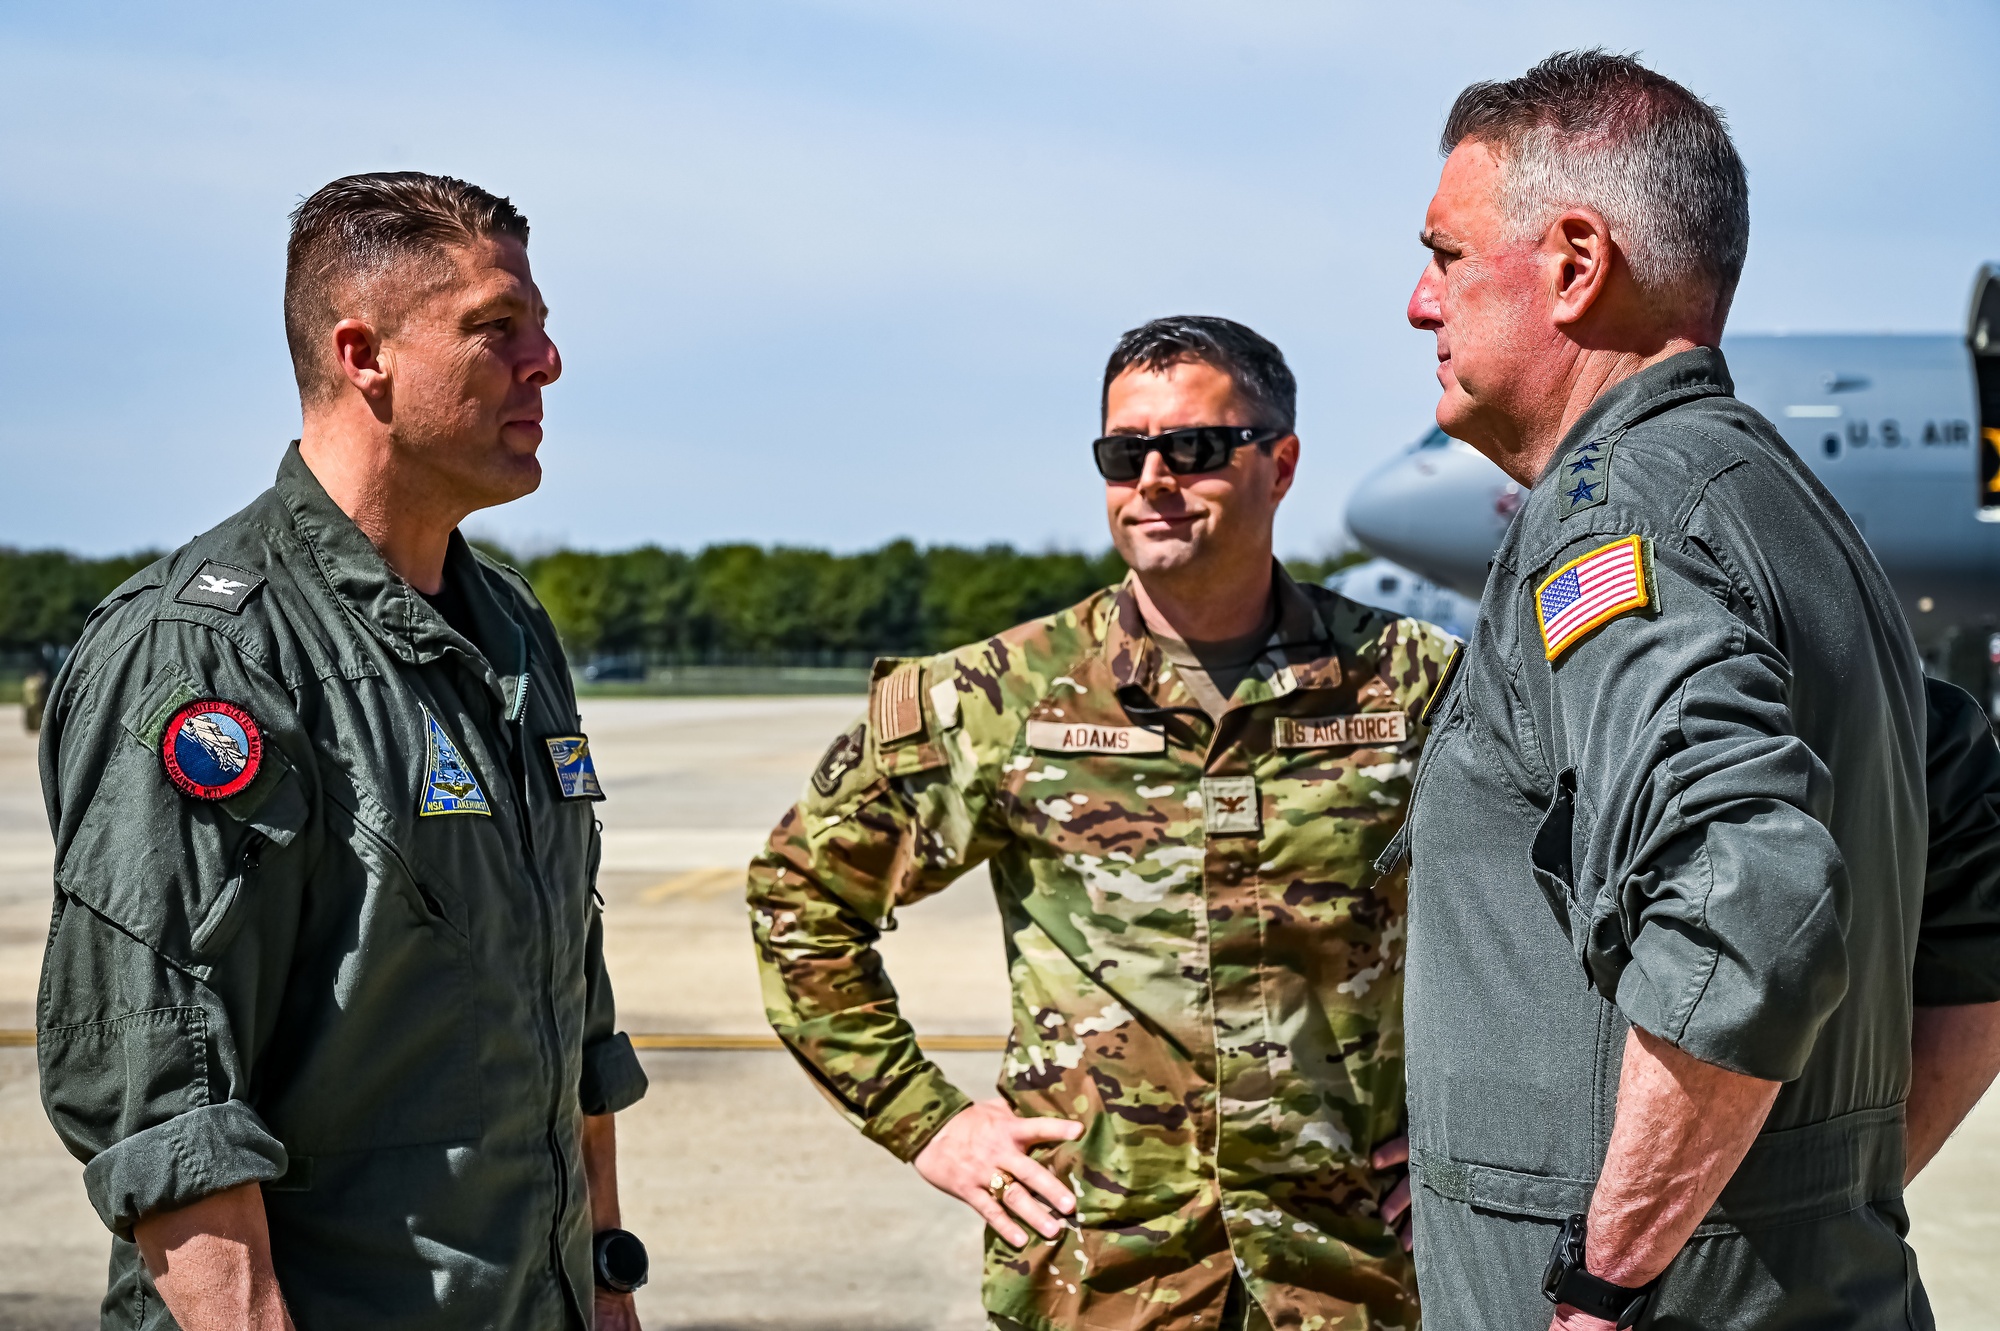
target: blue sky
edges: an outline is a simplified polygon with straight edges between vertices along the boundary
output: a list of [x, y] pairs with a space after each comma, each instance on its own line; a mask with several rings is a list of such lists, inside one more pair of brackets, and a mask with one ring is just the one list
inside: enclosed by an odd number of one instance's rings
[[1280, 546], [1304, 554], [1335, 544], [1352, 482], [1426, 428], [1435, 394], [1429, 340], [1402, 323], [1443, 112], [1466, 81], [1512, 75], [1555, 48], [1593, 44], [1638, 51], [1727, 110], [1750, 169], [1754, 232], [1731, 330], [1955, 330], [1978, 262], [2000, 258], [2000, 185], [1990, 115], [2000, 9], [1990, 3], [1533, 5], [1427, 3], [825, 0], [456, 5], [407, 2], [389, 7], [13, 3], [0, 10], [0, 388], [1, 543], [106, 552], [179, 543], [265, 487], [298, 416], [278, 318], [286, 212], [326, 179], [363, 169], [416, 168], [459, 174], [514, 198], [535, 226], [531, 252], [568, 368], [550, 394], [543, 491], [469, 525], [526, 546], [698, 545], [727, 538], [859, 548], [885, 540], [1102, 546], [1101, 488], [1087, 460], [1102, 362], [1118, 332], [1156, 314], [1209, 311], [1247, 321], [1283, 346], [1301, 379], [1302, 479], [1281, 517]]

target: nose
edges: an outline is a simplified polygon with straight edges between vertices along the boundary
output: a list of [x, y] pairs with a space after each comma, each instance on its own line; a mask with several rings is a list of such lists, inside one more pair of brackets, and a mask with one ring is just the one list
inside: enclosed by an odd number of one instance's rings
[[560, 353], [553, 339], [544, 332], [540, 334], [540, 346], [522, 362], [522, 382], [546, 387], [561, 377], [562, 363]]
[[1178, 489], [1178, 479], [1167, 465], [1161, 450], [1153, 449], [1145, 455], [1142, 465], [1142, 471], [1135, 484], [1141, 493], [1150, 498], [1157, 494], [1167, 493]]
[[1408, 322], [1418, 330], [1435, 331], [1442, 327], [1441, 306], [1438, 290], [1439, 273], [1435, 262], [1427, 262], [1410, 297], [1406, 311]]

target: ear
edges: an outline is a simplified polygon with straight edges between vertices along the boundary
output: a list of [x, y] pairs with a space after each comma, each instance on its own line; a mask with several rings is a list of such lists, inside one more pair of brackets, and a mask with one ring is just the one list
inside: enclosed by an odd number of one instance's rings
[[1608, 291], [1618, 256], [1604, 218], [1589, 208], [1572, 208], [1555, 218], [1545, 236], [1545, 251], [1550, 256], [1554, 285], [1551, 319], [1559, 327], [1571, 326], [1583, 320]]
[[1300, 442], [1295, 433], [1276, 442], [1272, 447], [1272, 457], [1275, 464], [1272, 495], [1274, 505], [1287, 495], [1294, 482], [1299, 458]]
[[339, 321], [332, 330], [334, 353], [343, 375], [370, 402], [387, 397], [391, 377], [384, 355], [383, 341], [375, 326], [365, 320], [350, 318]]

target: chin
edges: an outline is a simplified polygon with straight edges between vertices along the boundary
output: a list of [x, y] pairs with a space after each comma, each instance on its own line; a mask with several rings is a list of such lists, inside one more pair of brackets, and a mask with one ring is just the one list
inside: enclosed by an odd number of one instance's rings
[[1197, 541], [1177, 538], [1155, 539], [1142, 538], [1130, 544], [1131, 548], [1121, 553], [1130, 568], [1141, 573], [1165, 573], [1187, 566], [1197, 559], [1201, 546]]

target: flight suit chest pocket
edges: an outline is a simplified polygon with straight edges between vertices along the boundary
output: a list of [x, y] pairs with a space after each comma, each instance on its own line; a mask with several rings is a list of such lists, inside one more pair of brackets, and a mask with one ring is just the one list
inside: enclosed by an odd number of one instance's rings
[[388, 813], [364, 797], [358, 810], [328, 800], [328, 835], [357, 880], [329, 886], [323, 897], [347, 918], [322, 922], [347, 940], [345, 946], [305, 957], [293, 987], [321, 997], [311, 1039], [294, 1051], [265, 1111], [273, 1129], [292, 1151], [308, 1155], [475, 1138], [483, 1125], [478, 1053], [480, 1033], [469, 942], [450, 914], [461, 907], [447, 885], [427, 880], [421, 863], [401, 848]]

